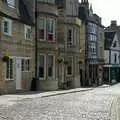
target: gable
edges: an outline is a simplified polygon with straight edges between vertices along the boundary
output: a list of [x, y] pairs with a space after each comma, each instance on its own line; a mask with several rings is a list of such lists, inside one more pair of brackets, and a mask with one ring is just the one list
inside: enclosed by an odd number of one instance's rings
[[115, 50], [119, 50], [119, 45], [118, 34], [116, 33], [113, 39], [112, 46], [111, 44], [111, 49]]
[[110, 49], [113, 42], [115, 36], [115, 32], [105, 32], [104, 36], [105, 38], [104, 46], [105, 50], [109, 50]]

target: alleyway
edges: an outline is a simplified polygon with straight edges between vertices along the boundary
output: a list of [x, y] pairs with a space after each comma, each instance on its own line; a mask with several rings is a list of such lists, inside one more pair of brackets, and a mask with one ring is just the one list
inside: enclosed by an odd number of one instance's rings
[[[64, 90], [64, 94], [59, 91], [54, 92], [42, 93], [31, 94], [17, 95], [8, 95], [0, 96], [0, 120], [120, 120], [120, 118], [119, 113], [120, 109], [118, 104], [120, 104], [120, 84], [118, 84], [111, 87], [102, 87], [96, 88], [92, 90], [91, 89], [85, 90], [80, 90], [80, 92], [77, 91], [77, 88], [76, 90], [66, 94], [66, 90], [65, 92]], [[57, 94], [61, 93], [58, 95], [54, 95]]]

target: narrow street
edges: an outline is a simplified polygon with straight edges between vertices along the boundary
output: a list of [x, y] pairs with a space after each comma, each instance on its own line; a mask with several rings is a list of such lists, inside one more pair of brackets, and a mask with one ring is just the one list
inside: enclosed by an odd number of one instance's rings
[[43, 93], [38, 93], [11, 95], [6, 95], [0, 96], [0, 120], [120, 120], [120, 117], [118, 112], [120, 111], [120, 84], [118, 84], [111, 87], [107, 86], [105, 87], [93, 88], [93, 90], [89, 89], [85, 91], [84, 90], [79, 92], [78, 91], [74, 91], [69, 93], [69, 89], [67, 92], [68, 92], [67, 94], [65, 90], [63, 94], [56, 94], [60, 91]]

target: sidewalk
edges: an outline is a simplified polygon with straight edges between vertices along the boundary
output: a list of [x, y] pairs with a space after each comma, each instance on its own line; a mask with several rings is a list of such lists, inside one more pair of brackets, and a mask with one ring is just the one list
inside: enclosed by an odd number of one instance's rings
[[31, 99], [40, 98], [54, 96], [59, 95], [72, 93], [79, 92], [83, 92], [95, 89], [93, 88], [78, 88], [74, 89], [66, 90], [52, 91], [47, 92], [43, 91], [33, 91], [21, 93], [14, 94], [2, 95], [0, 97], [0, 105], [6, 105], [4, 104], [11, 105], [12, 105], [16, 103], [17, 101], [25, 99]]

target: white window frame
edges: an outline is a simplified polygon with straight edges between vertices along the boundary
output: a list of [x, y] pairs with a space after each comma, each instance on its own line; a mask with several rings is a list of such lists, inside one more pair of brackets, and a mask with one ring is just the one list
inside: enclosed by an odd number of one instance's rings
[[[8, 19], [9, 18], [4, 18], [3, 21], [3, 31], [4, 35], [11, 36], [12, 36], [12, 20]], [[4, 30], [4, 26], [5, 28], [4, 23], [5, 21], [8, 22], [8, 32], [5, 32]]]
[[15, 8], [15, 0], [7, 0], [7, 5], [12, 8]]
[[[47, 80], [45, 79], [50, 80], [51, 80], [55, 78], [55, 55], [53, 54], [40, 54], [38, 55], [44, 56], [44, 77], [39, 77], [39, 80]], [[51, 77], [48, 76], [48, 69], [47, 56], [53, 56], [53, 71], [51, 72], [53, 72]], [[38, 74], [39, 72], [39, 66], [38, 68]], [[39, 64], [39, 63], [38, 62], [38, 64]]]
[[[31, 37], [32, 30], [31, 26], [25, 25], [24, 24], [24, 28], [25, 32], [24, 30], [25, 38], [25, 40], [32, 40]], [[30, 38], [27, 37], [28, 31], [29, 28], [31, 32], [30, 33]]]
[[[5, 64], [5, 80], [8, 81], [14, 80], [14, 59], [11, 57], [9, 58], [9, 62], [11, 58], [12, 60], [12, 68], [13, 74], [12, 72], [13, 76], [12, 74], [13, 77], [11, 79], [10, 76], [10, 68], [9, 71], [9, 77], [7, 79], [7, 71], [8, 67], [7, 66], [7, 61]], [[10, 66], [10, 63], [9, 64]]]
[[[44, 17], [40, 17], [38, 21], [41, 19], [44, 19], [44, 39], [40, 39], [39, 37], [40, 41], [46, 41], [47, 40], [46, 37], [46, 18]], [[38, 31], [40, 29], [40, 25], [38, 28]], [[38, 37], [39, 35], [39, 31], [38, 32]]]

